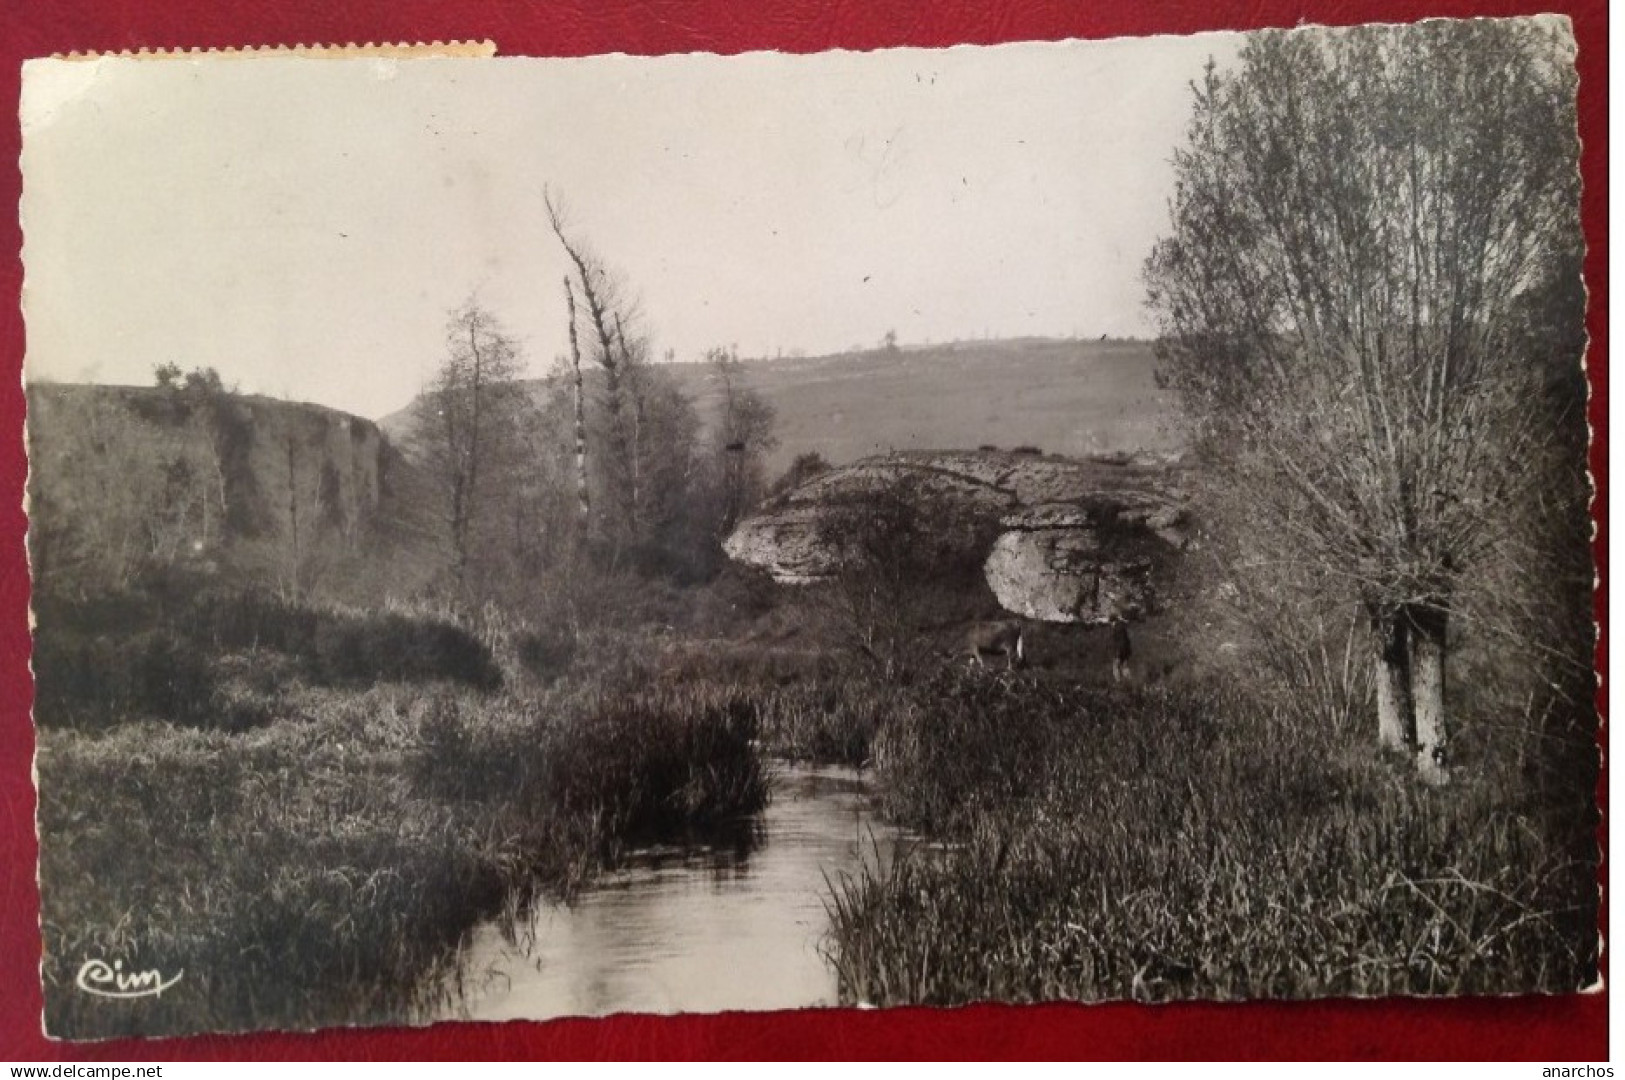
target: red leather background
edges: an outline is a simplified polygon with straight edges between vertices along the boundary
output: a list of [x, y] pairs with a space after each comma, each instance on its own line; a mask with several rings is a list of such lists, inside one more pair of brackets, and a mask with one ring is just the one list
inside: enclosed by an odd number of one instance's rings
[[[21, 434], [24, 406], [18, 382], [25, 337], [17, 303], [22, 279], [19, 224], [8, 211], [0, 225], [0, 351], [0, 850], [0, 1060], [529, 1058], [986, 1057], [1071, 1058], [1426, 1058], [1598, 1060], [1607, 1055], [1606, 996], [1230, 1005], [972, 1007], [952, 1010], [820, 1011], [665, 1018], [625, 1016], [603, 1020], [113, 1042], [85, 1045], [51, 1043], [41, 1036], [30, 699], [27, 580], [20, 501], [26, 466]], [[1606, 583], [1606, 487], [1607, 17], [1605, 0], [1556, 2], [1204, 0], [1201, 4], [1171, 0], [1000, 0], [838, 4], [823, 0], [503, 0], [293, 0], [257, 4], [212, 0], [7, 0], [0, 9], [0, 97], [9, 118], [0, 129], [0, 203], [15, 207], [20, 191], [16, 107], [22, 59], [73, 50], [491, 38], [505, 55], [651, 54], [696, 51], [864, 49], [1279, 26], [1562, 11], [1573, 16], [1579, 43], [1590, 350], [1599, 571]], [[1606, 596], [1599, 590], [1596, 615], [1605, 628], [1597, 660], [1606, 660]]]

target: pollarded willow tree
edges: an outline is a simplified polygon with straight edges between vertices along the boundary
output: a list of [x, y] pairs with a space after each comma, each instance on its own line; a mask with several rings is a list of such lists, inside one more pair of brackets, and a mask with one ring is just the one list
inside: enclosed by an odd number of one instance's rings
[[1148, 301], [1160, 324], [1162, 372], [1177, 393], [1238, 525], [1295, 564], [1281, 579], [1312, 582], [1362, 605], [1375, 631], [1378, 735], [1385, 745], [1412, 748], [1425, 778], [1446, 775], [1446, 638], [1465, 576], [1483, 572], [1540, 481], [1551, 419], [1538, 407], [1547, 373], [1528, 352], [1528, 305], [1560, 275], [1574, 273], [1579, 230], [1573, 42], [1563, 24], [1532, 20], [1477, 21], [1256, 34], [1231, 73], [1210, 66], [1197, 86], [1187, 144], [1176, 153], [1171, 229], [1146, 262]]

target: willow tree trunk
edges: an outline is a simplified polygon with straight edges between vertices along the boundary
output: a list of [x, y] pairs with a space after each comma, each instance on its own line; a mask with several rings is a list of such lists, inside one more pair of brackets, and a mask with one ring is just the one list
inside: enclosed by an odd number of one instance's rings
[[1398, 617], [1380, 618], [1377, 625], [1379, 645], [1376, 661], [1376, 695], [1380, 745], [1386, 749], [1405, 752], [1415, 745], [1416, 732], [1411, 691], [1411, 671], [1409, 641], [1406, 624]]
[[1443, 783], [1447, 778], [1448, 735], [1445, 708], [1445, 646], [1447, 616], [1441, 609], [1429, 608], [1414, 612], [1410, 620], [1410, 647], [1411, 687], [1416, 729], [1416, 759], [1419, 776], [1432, 783]]

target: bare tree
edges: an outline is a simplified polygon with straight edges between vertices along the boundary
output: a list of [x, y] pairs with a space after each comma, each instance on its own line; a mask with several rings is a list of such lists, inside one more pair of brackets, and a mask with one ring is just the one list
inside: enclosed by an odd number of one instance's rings
[[[721, 473], [703, 439], [698, 413], [664, 365], [652, 362], [653, 349], [628, 286], [572, 228], [561, 202], [550, 192], [543, 192], [550, 226], [569, 262], [564, 289], [571, 336], [567, 378], [574, 429], [576, 501], [580, 520], [590, 523], [596, 562], [603, 571], [633, 568], [695, 580], [712, 572], [719, 556], [714, 509]], [[748, 500], [757, 455], [771, 448], [771, 409], [740, 385], [734, 367], [727, 372], [730, 402], [715, 459], [734, 458], [722, 448], [735, 443], [745, 449], [732, 466], [734, 513]], [[559, 408], [557, 384], [552, 409]]]
[[1264, 33], [1250, 39], [1233, 74], [1210, 67], [1197, 87], [1187, 145], [1176, 154], [1172, 230], [1147, 260], [1149, 303], [1161, 321], [1163, 372], [1185, 405], [1197, 443], [1220, 478], [1236, 523], [1287, 559], [1315, 567], [1311, 579], [1363, 606], [1375, 634], [1379, 737], [1386, 745], [1414, 747], [1418, 768], [1430, 780], [1446, 775], [1446, 644], [1464, 580], [1487, 571], [1512, 518], [1540, 486], [1549, 419], [1534, 407], [1542, 379], [1515, 329], [1521, 299], [1542, 282], [1554, 252], [1570, 249], [1577, 234], [1577, 152], [1571, 43], [1544, 24], [1480, 20], [1322, 32]]
[[714, 377], [722, 388], [722, 404], [712, 436], [719, 490], [718, 536], [725, 536], [731, 532], [741, 517], [765, 493], [764, 457], [779, 445], [773, 430], [777, 415], [771, 404], [744, 383], [742, 366], [733, 352], [716, 347], [706, 355]]
[[606, 460], [601, 462], [608, 481], [611, 508], [615, 515], [611, 539], [618, 548], [637, 532], [643, 488], [640, 482], [639, 438], [643, 416], [639, 411], [638, 376], [635, 369], [644, 361], [645, 342], [627, 329], [636, 324], [636, 306], [626, 295], [625, 287], [596, 253], [571, 233], [565, 210], [550, 192], [543, 192], [550, 226], [567, 255], [575, 280], [567, 292], [573, 333], [577, 322], [577, 297], [587, 330], [585, 348], [577, 341], [573, 355], [577, 369], [583, 356], [602, 372]]
[[524, 392], [516, 385], [521, 369], [517, 344], [503, 329], [495, 317], [471, 300], [451, 316], [447, 328], [447, 354], [426, 393], [419, 398], [413, 419], [413, 437], [443, 498], [446, 525], [452, 551], [452, 570], [459, 589], [466, 587], [476, 523], [497, 477], [491, 474], [498, 458], [511, 453]]
[[[286, 578], [293, 599], [297, 601], [301, 594], [303, 554], [302, 541], [306, 540], [301, 530], [301, 483], [296, 440], [290, 431], [286, 439], [286, 465], [288, 488], [288, 502], [287, 525], [289, 565], [287, 569]], [[304, 516], [307, 523], [310, 516], [307, 512]]]
[[579, 525], [583, 535], [590, 525], [591, 517], [591, 502], [589, 490], [587, 435], [585, 408], [585, 393], [577, 325], [577, 312], [571, 280], [568, 274], [564, 279], [567, 307], [570, 350], [569, 358], [572, 390], [574, 449], [576, 473]]
[[941, 629], [960, 624], [988, 599], [981, 564], [993, 540], [987, 523], [933, 494], [918, 478], [907, 478], [841, 497], [823, 508], [817, 525], [818, 545], [834, 556], [835, 574], [817, 590], [815, 604], [836, 642], [887, 681], [908, 682], [934, 663], [942, 650]]
[[706, 467], [700, 413], [663, 364], [635, 368], [638, 470], [641, 489], [638, 528], [634, 538], [643, 568], [687, 579], [707, 576], [720, 552], [712, 522], [705, 512], [704, 486]]

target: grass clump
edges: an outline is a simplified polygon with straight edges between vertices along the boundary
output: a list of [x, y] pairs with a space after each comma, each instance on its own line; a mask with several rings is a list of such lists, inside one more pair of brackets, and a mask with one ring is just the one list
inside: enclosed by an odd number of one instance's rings
[[[538, 896], [567, 897], [630, 846], [727, 827], [765, 804], [769, 781], [756, 750], [756, 716], [743, 697], [656, 689], [622, 694], [584, 687], [526, 695], [480, 695], [462, 686], [384, 684], [366, 690], [309, 688], [296, 695], [296, 714], [238, 734], [137, 721], [98, 734], [44, 729], [38, 754], [47, 1027], [54, 1036], [88, 1037], [409, 1020], [453, 976], [458, 943], [479, 920]], [[159, 998], [123, 1003], [89, 999], [73, 987], [79, 964], [98, 958], [185, 976]]]
[[789, 760], [860, 767], [870, 763], [876, 735], [902, 705], [903, 697], [897, 689], [882, 682], [855, 677], [845, 680], [830, 679], [763, 690], [759, 697], [765, 745], [773, 756]]
[[762, 752], [771, 757], [794, 762], [862, 766], [870, 760], [875, 736], [904, 700], [899, 689], [826, 649], [711, 640], [672, 648], [646, 675], [658, 684], [690, 693], [723, 694], [742, 700], [756, 714]]
[[[626, 845], [670, 840], [751, 814], [767, 804], [768, 777], [756, 750], [758, 727], [754, 704], [743, 695], [726, 691], [658, 688], [626, 693], [576, 685], [530, 697], [487, 702], [443, 693], [428, 705], [409, 769], [420, 786], [452, 799], [496, 804], [516, 831], [525, 832], [529, 823], [566, 821], [574, 833], [594, 837], [596, 855], [609, 860]], [[552, 845], [533, 843], [537, 852]]]
[[887, 810], [896, 822], [942, 842], [835, 884], [827, 949], [848, 1001], [947, 1004], [978, 1000], [1241, 998], [1575, 990], [1596, 973], [1595, 845], [1583, 823], [1589, 816], [1530, 797], [1515, 777], [1488, 770], [1443, 790], [1422, 787], [1363, 748], [1250, 707], [1243, 698], [1212, 687], [1142, 690], [1047, 686], [1021, 677], [977, 678], [948, 673], [934, 683], [880, 735], [877, 754]]

